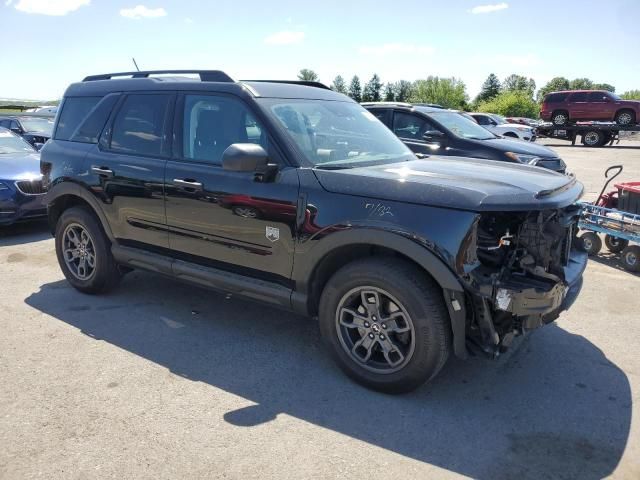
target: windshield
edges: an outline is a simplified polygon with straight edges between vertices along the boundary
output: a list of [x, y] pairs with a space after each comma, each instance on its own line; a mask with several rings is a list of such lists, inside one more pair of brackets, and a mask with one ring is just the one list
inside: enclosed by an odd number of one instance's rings
[[35, 152], [34, 148], [28, 143], [21, 138], [7, 131], [2, 131], [0, 128], [0, 154], [6, 154], [26, 152]]
[[345, 102], [298, 99], [260, 99], [261, 103], [266, 104], [268, 114], [272, 116], [296, 145], [310, 163], [319, 167], [349, 168], [355, 166], [362, 166], [366, 163], [390, 163], [415, 159], [413, 153], [386, 127], [373, 115], [358, 104]]
[[38, 118], [21, 118], [20, 121], [25, 131], [30, 132], [37, 132], [45, 134], [48, 136], [51, 136], [53, 128], [54, 123], [52, 119]]
[[462, 138], [483, 140], [497, 138], [487, 130], [475, 122], [456, 112], [443, 111], [441, 112], [430, 112], [430, 116], [455, 135]]

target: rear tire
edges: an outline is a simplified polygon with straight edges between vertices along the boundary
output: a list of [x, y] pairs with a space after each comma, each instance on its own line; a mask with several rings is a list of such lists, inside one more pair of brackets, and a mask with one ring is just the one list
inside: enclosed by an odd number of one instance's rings
[[78, 290], [85, 293], [93, 294], [106, 292], [114, 288], [119, 282], [122, 275], [111, 253], [109, 241], [94, 213], [84, 207], [74, 207], [65, 211], [60, 217], [56, 225], [55, 244], [58, 261], [63, 273], [71, 285]]
[[436, 375], [446, 363], [451, 347], [451, 327], [441, 288], [427, 274], [411, 264], [396, 258], [388, 257], [357, 260], [343, 267], [330, 278], [321, 295], [319, 317], [322, 336], [334, 359], [343, 371], [354, 380], [369, 388], [389, 393], [399, 393], [413, 390]]
[[590, 147], [599, 147], [603, 145], [605, 137], [601, 131], [595, 130], [585, 132], [582, 136], [582, 142], [585, 146]]
[[617, 112], [615, 116], [615, 123], [621, 126], [628, 126], [635, 125], [636, 119], [635, 113], [631, 110], [622, 110]]
[[618, 253], [624, 250], [629, 244], [628, 240], [623, 239], [607, 235], [606, 234], [604, 242], [608, 250], [612, 253]]
[[640, 246], [632, 245], [633, 246], [628, 246], [622, 251], [621, 256], [621, 263], [623, 267], [628, 271], [635, 272], [640, 272]]
[[590, 256], [598, 254], [602, 248], [602, 242], [599, 236], [594, 232], [587, 232], [579, 237], [581, 246], [584, 251]]
[[569, 115], [567, 111], [560, 110], [558, 111], [554, 111], [551, 118], [552, 123], [556, 126], [566, 126], [569, 122]]

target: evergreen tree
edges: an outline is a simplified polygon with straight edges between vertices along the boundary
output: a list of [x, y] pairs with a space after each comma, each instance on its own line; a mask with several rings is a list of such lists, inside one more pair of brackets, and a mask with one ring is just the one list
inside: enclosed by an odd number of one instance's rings
[[360, 80], [358, 76], [355, 74], [351, 81], [349, 86], [348, 95], [355, 101], [359, 103], [362, 101], [362, 92]]
[[476, 103], [484, 102], [496, 97], [500, 93], [501, 89], [501, 84], [498, 78], [495, 74], [491, 73], [487, 78], [483, 84], [480, 92], [476, 98]]
[[369, 82], [365, 86], [362, 98], [366, 102], [377, 102], [381, 100], [381, 96], [382, 84], [378, 75], [374, 74]]
[[395, 90], [393, 84], [389, 83], [387, 83], [385, 87], [384, 100], [385, 101], [391, 102], [395, 101]]
[[343, 94], [347, 94], [348, 92], [346, 84], [342, 76], [341, 75], [337, 75], [334, 80], [331, 86], [331, 89], [335, 91]]
[[301, 81], [318, 81], [318, 76], [313, 70], [307, 69], [301, 69], [298, 75], [298, 79]]
[[395, 101], [402, 102], [408, 102], [412, 94], [412, 83], [406, 80], [400, 80], [394, 84], [395, 97]]

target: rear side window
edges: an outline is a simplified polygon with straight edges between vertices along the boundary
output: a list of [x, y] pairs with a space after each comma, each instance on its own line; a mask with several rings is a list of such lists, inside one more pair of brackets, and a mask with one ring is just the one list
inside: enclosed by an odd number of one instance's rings
[[559, 103], [565, 101], [568, 95], [568, 93], [554, 93], [547, 95], [547, 96], [544, 101], [544, 102], [549, 103]]
[[136, 155], [151, 156], [163, 156], [163, 149], [165, 141], [165, 133], [168, 120], [169, 105], [171, 100], [171, 95], [161, 94], [135, 94], [127, 96], [114, 121], [110, 146], [112, 150]]
[[95, 97], [69, 97], [65, 99], [59, 118], [55, 134], [55, 138], [59, 140], [69, 140], [79, 126], [85, 119], [89, 113], [98, 103], [102, 97], [97, 96]]
[[112, 94], [105, 97], [90, 111], [71, 137], [71, 141], [85, 143], [97, 143], [100, 135], [116, 102], [119, 98], [119, 94]]
[[571, 95], [570, 100], [572, 102], [585, 102], [587, 101], [588, 93], [586, 92], [578, 92]]

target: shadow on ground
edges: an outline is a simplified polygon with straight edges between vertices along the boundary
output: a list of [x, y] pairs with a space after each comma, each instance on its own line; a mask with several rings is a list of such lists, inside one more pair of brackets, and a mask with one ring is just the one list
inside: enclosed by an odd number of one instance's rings
[[244, 397], [258, 405], [224, 413], [225, 421], [244, 429], [268, 422], [283, 413], [399, 454], [475, 478], [486, 479], [517, 478], [548, 479], [567, 478], [600, 479], [612, 473], [621, 458], [629, 435], [632, 406], [630, 387], [626, 375], [585, 338], [552, 325], [526, 337], [508, 357], [495, 362], [476, 358], [466, 362], [453, 359], [433, 383], [404, 396], [388, 396], [365, 390], [342, 376], [322, 348], [316, 323], [288, 313], [219, 296], [148, 274], [133, 272], [112, 295], [97, 297], [83, 296], [61, 281], [47, 284], [27, 299], [26, 304], [77, 328], [95, 340], [105, 341], [163, 366], [178, 375]]
[[589, 257], [589, 260], [612, 268], [616, 270], [632, 276], [640, 276], [637, 272], [632, 272], [624, 268], [621, 263], [620, 258], [620, 254], [615, 254], [607, 252], [600, 252], [599, 254], [595, 255]]
[[[552, 143], [536, 142], [542, 145], [552, 148], [572, 148], [576, 147], [583, 148], [588, 148], [590, 149], [594, 147], [587, 147], [578, 142], [573, 146], [569, 140], [567, 143]], [[618, 150], [624, 150], [629, 149], [636, 150], [640, 147], [629, 145], [619, 145], [615, 144], [613, 145], [607, 145], [599, 148], [604, 148]]]
[[8, 226], [0, 226], [0, 247], [7, 246], [17, 245], [40, 241], [52, 238], [46, 219], [37, 221], [19, 223]]

